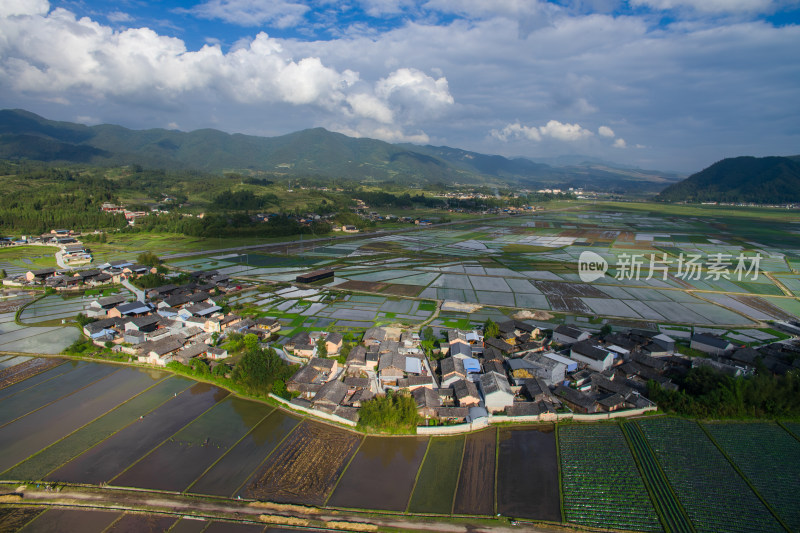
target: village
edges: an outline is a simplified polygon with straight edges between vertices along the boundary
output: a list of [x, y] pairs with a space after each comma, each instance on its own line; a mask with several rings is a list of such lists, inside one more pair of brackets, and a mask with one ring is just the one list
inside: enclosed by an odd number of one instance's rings
[[[549, 330], [516, 319], [495, 324], [491, 333], [482, 328], [429, 330], [384, 326], [347, 334], [354, 341], [343, 354], [343, 332], [305, 331], [289, 336], [279, 336], [281, 322], [273, 317], [250, 318], [223, 311], [220, 300], [228, 293], [244, 289], [216, 271], [195, 271], [189, 283], [165, 285], [137, 292], [136, 301], [120, 294], [97, 298], [89, 307], [82, 331], [95, 345], [110, 347], [114, 353], [127, 354], [131, 361], [162, 367], [174, 361], [189, 366], [198, 358], [222, 375], [231, 372], [230, 355], [222, 345], [231, 334], [253, 335], [263, 347], [273, 347], [287, 363], [299, 366], [297, 372], [286, 382], [291, 407], [354, 426], [363, 403], [379, 395], [401, 392], [413, 395], [423, 426], [466, 424], [470, 429], [495, 420], [550, 421], [581, 415], [615, 417], [655, 410], [657, 406], [648, 398], [648, 381], [668, 390], [677, 390], [672, 378], [686, 374], [692, 366], [709, 366], [733, 376], [753, 373], [756, 357], [767, 355], [764, 361], [775, 373], [784, 373], [792, 368], [780, 359], [796, 348], [788, 344], [762, 347], [762, 351], [738, 347], [714, 335], [698, 333], [691, 338], [691, 348], [704, 353], [707, 357], [687, 357], [676, 352], [675, 339], [656, 330], [639, 330], [591, 332], [566, 323]], [[155, 268], [126, 261], [113, 261], [89, 270], [67, 272], [54, 269], [32, 270], [11, 283], [61, 288], [101, 286], [110, 283], [128, 283], [140, 276], [157, 272]], [[333, 276], [329, 270], [299, 276], [297, 283], [308, 284]], [[423, 339], [434, 340], [432, 350], [423, 348]]]
[[[642, 328], [582, 328], [575, 324], [552, 325], [513, 319], [491, 325], [475, 324], [470, 329], [386, 326], [350, 331], [303, 331], [289, 335], [281, 331], [281, 320], [267, 316], [247, 317], [222, 308], [227, 295], [248, 289], [213, 269], [184, 273], [180, 284], [168, 283], [170, 274], [163, 285], [141, 290], [130, 282], [158, 272], [156, 267], [125, 260], [112, 261], [90, 268], [70, 269], [91, 262], [91, 252], [68, 230], [54, 230], [27, 242], [58, 246], [57, 263], [64, 267], [33, 270], [4, 280], [4, 285], [65, 291], [121, 284], [130, 291], [97, 298], [89, 307], [81, 331], [92, 342], [139, 363], [163, 367], [175, 361], [190, 367], [198, 359], [218, 375], [229, 375], [236, 358], [223, 347], [232, 334], [253, 336], [261, 347], [274, 349], [286, 363], [299, 368], [286, 383], [291, 407], [353, 426], [363, 403], [379, 395], [401, 392], [413, 395], [422, 425], [433, 426], [467, 424], [470, 428], [493, 420], [544, 421], [584, 415], [618, 417], [657, 409], [648, 396], [648, 383], [656, 383], [663, 390], [677, 390], [676, 379], [685, 376], [692, 367], [704, 366], [731, 376], [752, 375], [759, 363], [775, 374], [784, 374], [799, 365], [795, 343], [774, 343], [756, 348], [737, 345], [710, 332], [696, 332], [683, 340], [697, 357], [676, 351], [676, 335]], [[325, 269], [296, 276], [295, 283], [304, 288], [334, 278], [333, 270]], [[800, 333], [800, 325], [783, 324], [788, 334]]]

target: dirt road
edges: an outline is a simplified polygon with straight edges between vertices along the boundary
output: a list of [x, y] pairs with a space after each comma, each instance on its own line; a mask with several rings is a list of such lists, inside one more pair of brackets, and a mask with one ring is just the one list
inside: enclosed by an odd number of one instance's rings
[[215, 498], [206, 498], [146, 491], [109, 488], [63, 487], [60, 491], [25, 488], [17, 492], [22, 495], [20, 504], [33, 504], [56, 505], [62, 507], [154, 512], [210, 519], [238, 520], [252, 522], [262, 522], [264, 516], [278, 518], [282, 517], [306, 520], [310, 529], [347, 530], [346, 522], [352, 524], [354, 529], [369, 525], [376, 527], [380, 530], [397, 530], [414, 532], [477, 533], [488, 532], [511, 533], [519, 532], [544, 533], [565, 532], [561, 527], [524, 524], [512, 525], [506, 520], [493, 521], [484, 519], [462, 520], [428, 519], [376, 513], [359, 513], [307, 507]]

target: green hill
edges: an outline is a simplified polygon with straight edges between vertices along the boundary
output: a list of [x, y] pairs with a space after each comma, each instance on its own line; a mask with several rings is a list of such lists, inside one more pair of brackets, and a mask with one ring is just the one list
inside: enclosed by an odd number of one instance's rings
[[552, 166], [527, 159], [488, 155], [451, 148], [388, 143], [374, 139], [356, 138], [316, 128], [271, 138], [225, 133], [211, 128], [189, 132], [162, 129], [134, 130], [114, 125], [89, 126], [52, 121], [23, 110], [1, 110], [0, 115], [0, 158], [115, 165], [136, 164], [150, 168], [199, 170], [209, 172], [236, 171], [259, 171], [291, 176], [313, 176], [406, 184], [451, 183], [536, 188], [550, 186], [581, 187], [618, 192], [656, 192], [680, 179], [674, 175], [652, 171], [634, 170], [587, 162], [569, 166]]
[[740, 157], [724, 159], [678, 183], [668, 187], [657, 196], [656, 200], [668, 202], [717, 202], [779, 204], [800, 202], [800, 155], [789, 157]]

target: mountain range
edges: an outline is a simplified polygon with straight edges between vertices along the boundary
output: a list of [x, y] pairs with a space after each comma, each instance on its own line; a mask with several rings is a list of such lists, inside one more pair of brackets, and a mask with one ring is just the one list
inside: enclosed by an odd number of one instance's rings
[[211, 128], [187, 132], [163, 129], [133, 130], [121, 126], [104, 124], [95, 126], [53, 121], [24, 110], [1, 110], [0, 115], [0, 159], [26, 159], [60, 163], [78, 163], [109, 166], [135, 164], [150, 168], [191, 169], [209, 172], [238, 171], [266, 172], [277, 175], [346, 178], [364, 182], [389, 182], [412, 185], [434, 183], [526, 187], [581, 187], [594, 190], [623, 193], [656, 193], [683, 177], [673, 173], [640, 170], [590, 158], [552, 159], [545, 163], [526, 158], [510, 158], [445, 147], [393, 144], [374, 139], [350, 137], [320, 128], [308, 129], [277, 137], [263, 137], [225, 133]]
[[722, 160], [680, 182], [668, 187], [654, 198], [659, 201], [672, 202], [718, 202], [777, 204], [796, 203], [800, 202], [800, 156], [777, 157], [773, 156], [760, 158], [745, 156]]

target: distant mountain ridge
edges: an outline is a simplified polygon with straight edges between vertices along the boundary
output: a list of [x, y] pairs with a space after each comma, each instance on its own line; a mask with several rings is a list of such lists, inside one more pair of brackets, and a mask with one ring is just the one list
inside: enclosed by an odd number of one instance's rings
[[186, 168], [210, 172], [251, 170], [276, 173], [291, 176], [312, 176], [423, 185], [438, 182], [497, 186], [542, 187], [585, 187], [599, 190], [656, 192], [681, 178], [675, 174], [618, 167], [592, 158], [579, 158], [583, 163], [553, 166], [528, 159], [482, 154], [453, 148], [389, 143], [369, 138], [354, 138], [320, 128], [308, 129], [277, 137], [261, 137], [203, 129], [189, 132], [161, 129], [135, 130], [108, 124], [94, 126], [52, 121], [25, 110], [0, 110], [0, 158], [19, 158], [45, 161], [105, 165], [139, 164], [146, 167], [171, 169]]
[[718, 202], [780, 204], [800, 202], [800, 155], [783, 157], [775, 156], [758, 158], [746, 156], [724, 159], [693, 175], [681, 182], [670, 186], [661, 192], [655, 199], [668, 202]]

